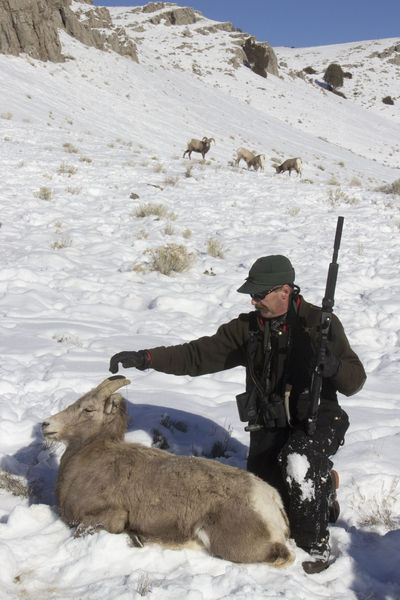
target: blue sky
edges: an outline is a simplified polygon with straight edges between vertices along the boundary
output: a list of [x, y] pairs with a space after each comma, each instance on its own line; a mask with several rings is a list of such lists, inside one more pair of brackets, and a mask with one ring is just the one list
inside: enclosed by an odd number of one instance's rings
[[[208, 18], [219, 21], [230, 21], [236, 27], [257, 37], [258, 41], [267, 41], [273, 46], [290, 46], [303, 47], [393, 37], [400, 37], [400, 0], [259, 0], [190, 0], [186, 2], [175, 2], [182, 6], [190, 6], [201, 11]], [[94, 5], [103, 6], [128, 6], [145, 5], [146, 1], [118, 0], [95, 0]]]

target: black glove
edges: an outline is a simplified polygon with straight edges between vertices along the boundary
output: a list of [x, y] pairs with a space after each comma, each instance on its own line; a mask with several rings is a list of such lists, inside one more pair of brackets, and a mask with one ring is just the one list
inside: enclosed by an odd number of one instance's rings
[[327, 378], [333, 377], [337, 374], [340, 364], [340, 360], [336, 356], [330, 349], [328, 344], [326, 352], [325, 358], [321, 364], [321, 371], [322, 377]]
[[150, 360], [150, 356], [148, 352], [144, 350], [140, 350], [138, 351], [123, 351], [112, 356], [110, 360], [109, 370], [113, 373], [117, 373], [119, 368], [119, 363], [121, 363], [124, 368], [134, 367], [140, 370], [144, 370], [149, 367]]

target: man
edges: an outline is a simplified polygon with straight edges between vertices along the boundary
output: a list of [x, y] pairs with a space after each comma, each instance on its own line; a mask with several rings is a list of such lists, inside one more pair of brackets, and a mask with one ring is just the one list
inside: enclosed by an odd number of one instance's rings
[[237, 397], [240, 419], [248, 422], [246, 429], [251, 433], [247, 469], [278, 489], [285, 504], [291, 527], [291, 534], [298, 545], [311, 555], [302, 565], [307, 573], [319, 572], [328, 567], [330, 554], [328, 522], [335, 522], [339, 513], [336, 491], [338, 479], [329, 456], [333, 456], [343, 443], [348, 424], [348, 417], [338, 404], [336, 391], [348, 396], [360, 390], [366, 379], [365, 371], [359, 359], [350, 346], [339, 319], [333, 314], [325, 361], [320, 367], [323, 379], [315, 433], [309, 436], [306, 425], [310, 416], [309, 390], [312, 372], [316, 365], [316, 348], [319, 332], [321, 309], [306, 302], [294, 282], [295, 272], [289, 259], [281, 255], [273, 255], [259, 258], [250, 269], [249, 276], [237, 292], [250, 294], [254, 311], [240, 315], [228, 323], [221, 325], [215, 334], [179, 345], [118, 353], [111, 358], [110, 371], [116, 374], [120, 362], [123, 367], [150, 368], [170, 374], [196, 376], [232, 368], [241, 365], [246, 367], [246, 392]]

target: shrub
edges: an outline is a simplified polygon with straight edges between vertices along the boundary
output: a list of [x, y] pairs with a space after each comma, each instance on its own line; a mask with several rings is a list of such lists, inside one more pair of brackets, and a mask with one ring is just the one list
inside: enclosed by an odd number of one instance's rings
[[298, 207], [291, 207], [288, 212], [290, 216], [297, 216], [299, 214], [300, 210], [300, 208]]
[[225, 257], [223, 248], [221, 243], [219, 239], [209, 238], [207, 241], [207, 253], [211, 256], [215, 258], [219, 258], [223, 259]]
[[43, 200], [50, 200], [52, 197], [52, 193], [53, 195], [52, 189], [47, 187], [41, 187], [37, 193], [35, 195], [39, 198]]
[[382, 480], [380, 489], [376, 484], [371, 491], [363, 492], [358, 485], [356, 489], [356, 494], [351, 504], [357, 515], [361, 526], [376, 527], [382, 526], [388, 530], [393, 530], [399, 527], [399, 516], [396, 507], [400, 499], [399, 478], [394, 478], [390, 484], [386, 481]]
[[63, 146], [64, 150], [70, 153], [78, 153], [79, 151], [77, 148], [70, 143], [64, 143]]
[[392, 184], [388, 184], [378, 188], [378, 191], [381, 191], [388, 194], [400, 195], [400, 179], [396, 179]]
[[340, 187], [338, 188], [329, 190], [329, 194], [328, 195], [330, 204], [333, 208], [338, 205], [343, 202], [343, 203], [351, 205], [355, 205], [359, 203], [358, 199], [353, 197], [349, 197]]
[[58, 240], [57, 240], [50, 245], [51, 249], [57, 250], [69, 247], [72, 245], [72, 240], [71, 240], [67, 238], [62, 238]]
[[32, 491], [29, 485], [20, 477], [6, 471], [0, 471], [0, 488], [5, 490], [15, 496], [28, 497]]
[[164, 184], [167, 185], [175, 185], [177, 184], [179, 180], [179, 176], [169, 176], [164, 179]]
[[314, 68], [310, 66], [303, 68], [303, 71], [307, 74], [311, 75], [316, 74], [316, 70], [312, 69]]
[[159, 217], [166, 217], [168, 212], [164, 205], [160, 204], [149, 203], [147, 204], [140, 204], [138, 208], [134, 211], [134, 216], [138, 218], [142, 218], [153, 215]]
[[71, 165], [66, 164], [68, 163], [62, 162], [58, 170], [58, 173], [63, 174], [67, 174], [71, 175], [76, 173], [78, 169], [75, 166]]
[[136, 590], [139, 595], [143, 597], [144, 596], [149, 595], [152, 591], [152, 583], [147, 573], [142, 573], [139, 577], [138, 582], [137, 580]]
[[151, 258], [150, 270], [159, 272], [165, 275], [169, 275], [173, 272], [182, 272], [188, 270], [196, 259], [194, 253], [189, 253], [184, 245], [168, 244], [154, 250], [152, 249], [147, 251]]
[[394, 105], [394, 102], [392, 98], [390, 97], [392, 96], [387, 96], [382, 99], [382, 102], [388, 105]]
[[333, 175], [332, 174], [328, 182], [328, 185], [337, 186], [341, 185], [340, 184], [340, 182], [336, 179], [337, 178]]
[[164, 229], [164, 234], [167, 235], [173, 235], [175, 233], [173, 225], [171, 223], [167, 223]]
[[339, 64], [331, 63], [327, 68], [324, 74], [323, 80], [327, 83], [328, 87], [331, 91], [339, 87], [343, 87], [343, 71]]
[[193, 168], [194, 165], [192, 164], [190, 165], [186, 168], [185, 177], [188, 178], [192, 177], [192, 173], [191, 172]]

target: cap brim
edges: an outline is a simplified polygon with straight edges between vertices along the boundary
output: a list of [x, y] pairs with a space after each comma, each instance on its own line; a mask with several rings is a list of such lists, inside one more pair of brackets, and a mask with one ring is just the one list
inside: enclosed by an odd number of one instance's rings
[[251, 294], [262, 292], [266, 289], [266, 285], [258, 285], [253, 282], [246, 280], [244, 284], [239, 288], [236, 291], [240, 293]]

